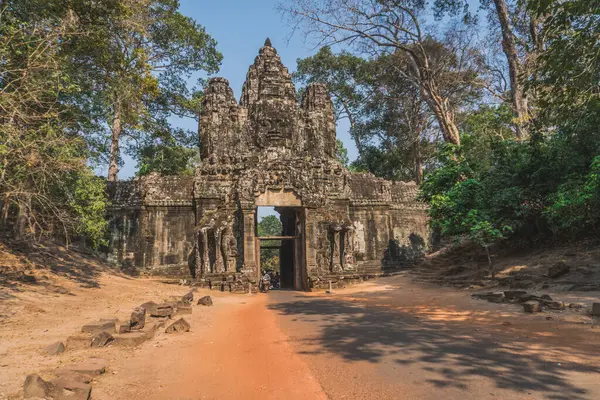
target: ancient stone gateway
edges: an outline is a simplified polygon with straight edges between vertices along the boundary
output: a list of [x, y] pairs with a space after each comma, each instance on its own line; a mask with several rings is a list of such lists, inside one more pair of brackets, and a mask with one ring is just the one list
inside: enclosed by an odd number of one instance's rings
[[194, 177], [164, 177], [152, 175], [129, 182], [122, 182], [109, 187], [112, 195], [110, 260], [137, 273], [176, 276], [192, 276], [207, 285], [240, 289], [257, 280], [260, 273], [260, 240], [257, 236], [257, 206], [274, 206], [280, 213], [283, 226], [281, 260], [291, 274], [290, 285], [297, 289], [327, 286], [328, 281], [340, 282], [376, 275], [400, 268], [420, 255], [427, 240], [426, 206], [416, 201], [417, 188], [414, 183], [385, 181], [369, 174], [351, 173], [335, 159], [336, 137], [332, 104], [324, 84], [312, 84], [305, 89], [299, 103], [291, 77], [268, 39], [250, 68], [238, 104], [226, 79], [212, 78], [206, 90], [199, 126], [201, 161]]

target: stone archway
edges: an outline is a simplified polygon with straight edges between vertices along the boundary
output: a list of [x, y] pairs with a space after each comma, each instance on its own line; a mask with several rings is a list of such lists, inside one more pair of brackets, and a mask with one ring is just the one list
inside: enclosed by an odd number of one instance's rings
[[[274, 240], [280, 242], [279, 249], [280, 269], [282, 288], [291, 288], [297, 290], [304, 290], [308, 289], [307, 279], [305, 249], [306, 245], [306, 238], [304, 233], [305, 219], [305, 214], [301, 199], [292, 191], [287, 190], [275, 191], [267, 190], [257, 197], [255, 203], [256, 207], [265, 206], [274, 207], [279, 212], [282, 225], [281, 236], [259, 237], [255, 229], [253, 237], [255, 245], [255, 261], [259, 278], [261, 273], [261, 243]], [[255, 220], [255, 228], [258, 220]], [[254, 212], [255, 218], [258, 213]], [[246, 231], [246, 235], [251, 233]]]

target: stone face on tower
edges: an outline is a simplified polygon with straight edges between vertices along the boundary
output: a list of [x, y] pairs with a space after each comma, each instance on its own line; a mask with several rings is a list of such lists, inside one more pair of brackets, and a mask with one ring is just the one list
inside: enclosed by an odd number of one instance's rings
[[335, 126], [332, 102], [324, 85], [312, 84], [306, 90], [300, 105], [289, 70], [282, 64], [280, 57], [267, 38], [254, 62], [249, 68], [243, 88], [239, 106], [235, 103], [232, 90], [224, 78], [214, 78], [209, 81], [201, 114], [199, 128], [203, 159], [213, 156], [216, 160], [226, 154], [230, 156], [243, 153], [247, 155], [265, 156], [272, 160], [284, 158], [301, 157], [308, 154], [314, 157], [334, 157], [335, 147]]

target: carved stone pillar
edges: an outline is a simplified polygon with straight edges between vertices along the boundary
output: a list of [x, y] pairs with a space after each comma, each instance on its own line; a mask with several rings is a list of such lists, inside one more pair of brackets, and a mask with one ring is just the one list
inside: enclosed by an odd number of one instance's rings
[[201, 233], [199, 230], [195, 230], [194, 234], [195, 242], [193, 252], [194, 250], [195, 277], [197, 279], [201, 278], [204, 272], [203, 270], [202, 263], [201, 244], [202, 246], [201, 239]]
[[343, 271], [341, 264], [340, 233], [342, 227], [338, 224], [331, 224], [330, 229], [332, 233], [332, 245], [331, 268], [331, 272], [338, 273]]
[[210, 273], [211, 271], [209, 253], [208, 233], [208, 229], [209, 228], [205, 227], [201, 229], [200, 234], [202, 250], [202, 256], [201, 260], [203, 273]]
[[237, 240], [233, 232], [233, 222], [231, 217], [229, 217], [224, 225], [223, 235], [221, 243], [221, 250], [223, 255], [224, 263], [225, 268], [226, 272], [236, 272], [237, 246]]
[[244, 253], [243, 255], [244, 271], [251, 276], [254, 274], [258, 280], [258, 272], [256, 266], [256, 254], [255, 231], [255, 208], [243, 208], [242, 210], [244, 242], [243, 245]]
[[344, 227], [344, 236], [343, 259], [343, 264], [342, 266], [343, 270], [355, 270], [354, 241], [354, 228], [350, 225]]
[[221, 273], [225, 272], [225, 268], [222, 253], [222, 248], [221, 244], [223, 228], [220, 226], [215, 229], [214, 228], [215, 250], [215, 258], [214, 273]]

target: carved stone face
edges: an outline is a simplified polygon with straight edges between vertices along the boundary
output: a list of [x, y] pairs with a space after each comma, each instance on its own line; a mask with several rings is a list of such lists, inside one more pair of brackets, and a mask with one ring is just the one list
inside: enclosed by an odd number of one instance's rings
[[290, 110], [283, 103], [265, 103], [257, 105], [254, 117], [254, 126], [257, 143], [260, 147], [290, 147], [292, 143], [292, 139], [294, 126], [294, 121], [290, 114]]

